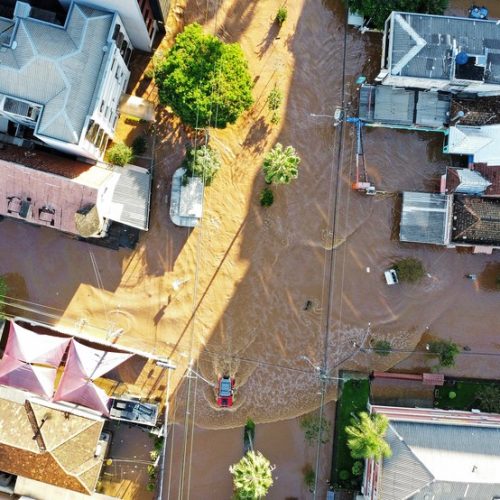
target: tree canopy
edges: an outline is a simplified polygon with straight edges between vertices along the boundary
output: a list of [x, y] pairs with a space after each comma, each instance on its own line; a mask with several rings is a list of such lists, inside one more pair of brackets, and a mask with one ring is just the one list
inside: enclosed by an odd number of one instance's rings
[[204, 145], [198, 148], [189, 150], [184, 164], [187, 171], [188, 175], [202, 178], [205, 185], [210, 185], [220, 167], [220, 159], [216, 151], [209, 146]]
[[371, 19], [370, 25], [379, 29], [383, 29], [386, 20], [392, 11], [411, 12], [415, 12], [433, 14], [443, 14], [448, 5], [448, 0], [344, 0], [351, 10], [361, 13], [366, 19]]
[[288, 146], [285, 148], [278, 142], [273, 149], [267, 153], [264, 159], [263, 168], [266, 183], [284, 184], [288, 184], [294, 179], [298, 178], [298, 167], [301, 161], [295, 150], [292, 146]]
[[237, 464], [229, 467], [229, 471], [233, 476], [233, 484], [236, 500], [257, 500], [265, 497], [269, 489], [273, 483], [272, 472], [274, 468], [266, 457], [260, 452], [249, 451]]
[[425, 273], [425, 269], [421, 261], [417, 259], [411, 257], [402, 259], [396, 262], [393, 266], [397, 273], [398, 280], [402, 282], [408, 282], [413, 283], [417, 282], [424, 277]]
[[183, 32], [176, 37], [175, 43], [163, 60], [158, 61], [155, 76], [161, 104], [170, 106], [183, 122], [193, 127], [205, 127], [209, 126], [223, 128], [228, 124], [234, 123], [244, 110], [248, 109], [253, 103], [251, 91], [253, 85], [248, 69], [248, 65], [241, 48], [238, 43], [226, 44], [214, 36], [204, 33], [201, 26], [195, 23], [186, 27]]
[[392, 452], [389, 445], [385, 440], [385, 436], [388, 426], [388, 420], [386, 416], [378, 413], [369, 415], [365, 412], [361, 412], [358, 419], [353, 419], [350, 426], [346, 426], [345, 431], [348, 436], [348, 446], [351, 451], [352, 458], [371, 458], [378, 459], [391, 456]]
[[460, 351], [460, 347], [455, 343], [450, 341], [444, 340], [437, 340], [429, 343], [429, 351], [437, 357], [439, 361], [439, 366], [444, 367], [453, 367], [455, 364], [455, 359], [457, 355]]

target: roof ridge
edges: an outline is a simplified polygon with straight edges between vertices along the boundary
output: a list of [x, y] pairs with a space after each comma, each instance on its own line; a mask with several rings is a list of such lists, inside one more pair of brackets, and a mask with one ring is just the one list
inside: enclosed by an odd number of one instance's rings
[[[100, 424], [103, 422], [99, 421], [95, 421], [89, 420], [89, 422], [86, 426], [75, 431], [65, 440], [61, 442], [54, 447], [49, 450], [48, 451], [52, 453], [67, 443], [75, 438], [83, 432], [87, 431], [88, 430], [95, 424]], [[86, 418], [84, 417], [79, 417], [78, 415], [78, 418]]]
[[409, 23], [403, 18], [401, 14], [395, 12], [394, 17], [395, 21], [397, 21], [400, 26], [413, 40], [415, 44], [411, 49], [396, 62], [391, 70], [391, 74], [396, 74], [400, 72], [408, 63], [413, 58], [427, 45], [427, 41], [421, 37]]

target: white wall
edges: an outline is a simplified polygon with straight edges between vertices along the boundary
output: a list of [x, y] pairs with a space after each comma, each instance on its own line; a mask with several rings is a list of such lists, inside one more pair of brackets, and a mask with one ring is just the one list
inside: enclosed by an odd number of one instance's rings
[[[131, 40], [133, 46], [138, 49], [149, 52], [152, 46], [152, 42], [147, 31], [147, 29], [139, 7], [138, 0], [78, 0], [79, 3], [99, 8], [118, 12], [125, 26], [127, 33]], [[68, 8], [72, 0], [59, 0], [64, 7]]]

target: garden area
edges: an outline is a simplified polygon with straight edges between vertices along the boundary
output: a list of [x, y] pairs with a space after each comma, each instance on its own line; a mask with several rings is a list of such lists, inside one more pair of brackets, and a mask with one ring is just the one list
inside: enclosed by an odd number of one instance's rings
[[447, 380], [444, 386], [435, 389], [434, 398], [434, 407], [443, 409], [460, 410], [466, 410], [477, 409], [485, 412], [496, 413], [500, 413], [500, 382], [496, 381], [480, 380]]
[[340, 396], [337, 403], [335, 430], [333, 446], [332, 468], [331, 475], [331, 484], [336, 488], [350, 490], [356, 490], [360, 488], [363, 468], [358, 465], [363, 462], [351, 456], [351, 451], [347, 445], [349, 437], [344, 429], [352, 423], [353, 415], [356, 415], [367, 410], [367, 405], [369, 398], [370, 387], [368, 378], [362, 379], [350, 379], [342, 383], [339, 389]]

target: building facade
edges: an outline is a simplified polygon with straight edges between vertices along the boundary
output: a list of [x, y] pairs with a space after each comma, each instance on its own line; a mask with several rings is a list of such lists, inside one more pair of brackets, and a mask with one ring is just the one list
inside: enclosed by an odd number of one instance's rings
[[0, 18], [0, 133], [18, 138], [22, 146], [22, 139], [27, 138], [66, 153], [94, 160], [101, 159], [108, 143], [113, 137], [118, 116], [119, 101], [128, 84], [130, 72], [127, 66], [133, 47], [119, 13], [99, 9], [75, 2], [70, 4], [64, 25], [31, 17], [32, 9], [29, 4], [17, 1], [12, 19]]

